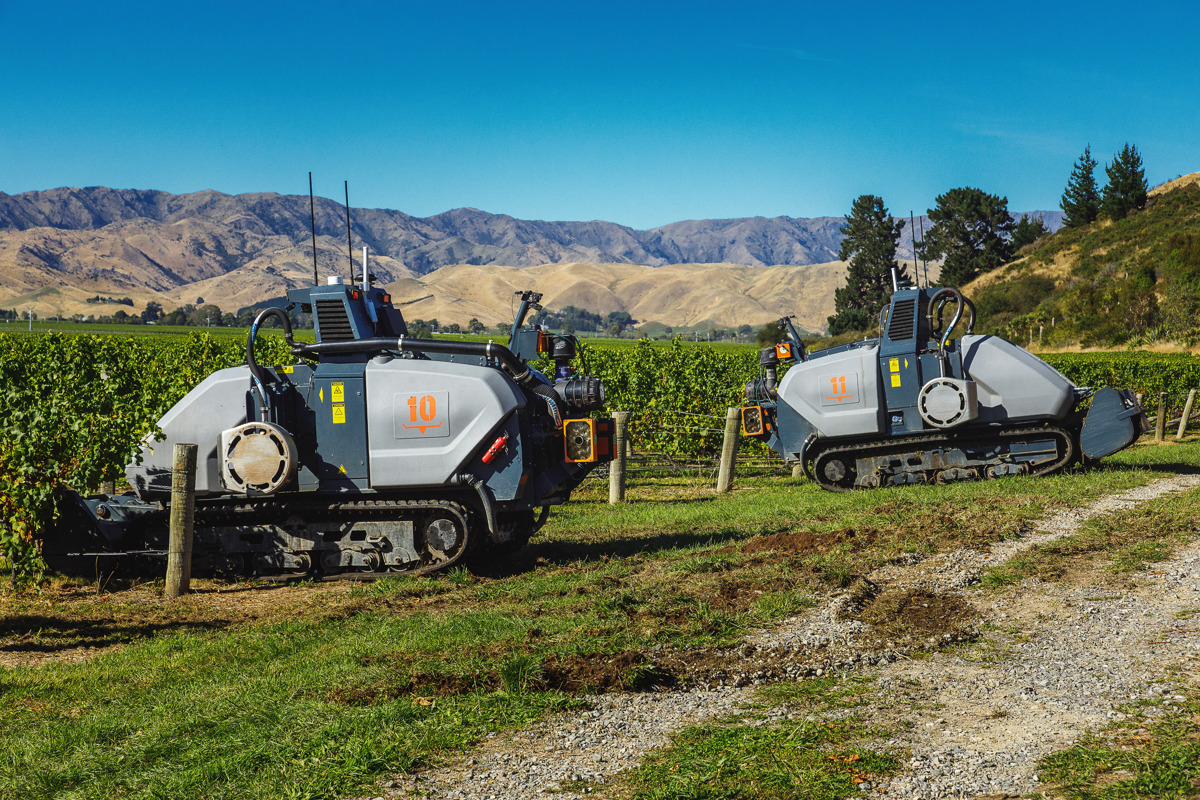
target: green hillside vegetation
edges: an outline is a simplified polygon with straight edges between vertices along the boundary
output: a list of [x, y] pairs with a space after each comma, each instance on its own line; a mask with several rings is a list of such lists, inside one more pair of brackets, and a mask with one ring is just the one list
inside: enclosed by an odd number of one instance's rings
[[1040, 340], [1042, 347], [1139, 347], [1153, 344], [1191, 348], [1200, 343], [1200, 184], [1192, 182], [1150, 198], [1145, 208], [1115, 222], [1102, 216], [1092, 224], [1065, 228], [1036, 242], [1019, 253], [1023, 257], [981, 278], [964, 289], [979, 311], [978, 331], [995, 333], [1021, 343]]

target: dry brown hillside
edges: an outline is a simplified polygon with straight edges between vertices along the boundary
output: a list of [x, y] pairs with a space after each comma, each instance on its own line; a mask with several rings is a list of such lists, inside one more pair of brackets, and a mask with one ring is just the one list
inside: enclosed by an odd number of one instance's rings
[[833, 291], [845, 282], [845, 266], [841, 261], [817, 265], [757, 267], [729, 264], [690, 264], [655, 267], [626, 264], [602, 264], [558, 263], [524, 268], [466, 265], [445, 266], [423, 277], [400, 280], [388, 286], [406, 317], [463, 323], [473, 317], [490, 326], [512, 320], [514, 293], [528, 288], [544, 293], [543, 304], [552, 309], [573, 305], [599, 314], [626, 310], [640, 323], [657, 322], [676, 327], [707, 325], [729, 327], [744, 324], [758, 325], [787, 314], [795, 314], [798, 325], [809, 330], [822, 330], [833, 311]]

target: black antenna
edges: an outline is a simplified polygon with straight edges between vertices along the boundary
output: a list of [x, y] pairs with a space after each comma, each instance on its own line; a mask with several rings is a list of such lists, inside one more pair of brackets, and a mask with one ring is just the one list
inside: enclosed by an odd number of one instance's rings
[[919, 282], [920, 273], [917, 264], [916, 231], [916, 227], [912, 209], [910, 212], [910, 232], [912, 240], [914, 259], [914, 280]]
[[[927, 287], [930, 285], [928, 277], [927, 262], [922, 254], [922, 264], [924, 268], [925, 282]], [[921, 231], [922, 245], [924, 241], [923, 222], [923, 217], [920, 223], [921, 227]]]
[[312, 234], [313, 257], [314, 267], [314, 285], [319, 285], [316, 244], [315, 231], [315, 212], [313, 196], [312, 174], [309, 170], [310, 198], [310, 223]]
[[351, 236], [350, 217], [348, 195], [348, 181], [345, 181], [346, 213], [347, 238], [348, 242], [348, 257], [350, 265], [349, 281], [352, 285], [354, 281], [353, 272], [353, 252]]

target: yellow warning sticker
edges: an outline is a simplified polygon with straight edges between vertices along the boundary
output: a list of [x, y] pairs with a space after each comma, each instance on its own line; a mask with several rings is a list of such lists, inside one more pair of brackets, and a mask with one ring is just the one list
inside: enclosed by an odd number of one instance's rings
[[898, 358], [892, 358], [889, 362], [889, 367], [891, 372], [899, 372], [900, 367]]
[[346, 421], [346, 417], [345, 406], [342, 404], [335, 404], [332, 408], [332, 420], [334, 424], [344, 424]]
[[293, 374], [294, 370], [293, 366], [280, 366], [280, 371], [285, 374]]
[[901, 377], [898, 372], [891, 375], [891, 387], [901, 387]]
[[331, 385], [332, 401], [334, 403], [344, 403], [344, 384], [340, 382], [336, 382]]

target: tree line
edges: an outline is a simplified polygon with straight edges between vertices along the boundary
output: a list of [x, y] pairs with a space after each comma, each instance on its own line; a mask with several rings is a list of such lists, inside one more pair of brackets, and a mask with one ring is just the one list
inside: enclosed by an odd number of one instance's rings
[[[922, 260], [943, 260], [939, 284], [960, 287], [982, 274], [1012, 260], [1018, 251], [1050, 232], [1042, 219], [1025, 216], [1015, 222], [1008, 210], [1006, 198], [972, 187], [960, 187], [937, 196], [935, 207], [926, 211], [932, 226], [915, 248]], [[892, 217], [881, 197], [867, 193], [855, 199], [844, 226], [839, 258], [848, 263], [846, 286], [835, 291], [835, 314], [828, 318], [830, 335], [867, 330], [890, 299], [893, 269], [901, 280], [909, 280], [906, 269], [896, 261], [896, 250], [906, 221]], [[1119, 221], [1133, 211], [1145, 207], [1148, 191], [1141, 156], [1136, 147], [1127, 143], [1105, 169], [1108, 182], [1099, 190], [1094, 173], [1097, 165], [1088, 145], [1074, 166], [1061, 199], [1065, 227], [1082, 227], [1103, 216]]]

